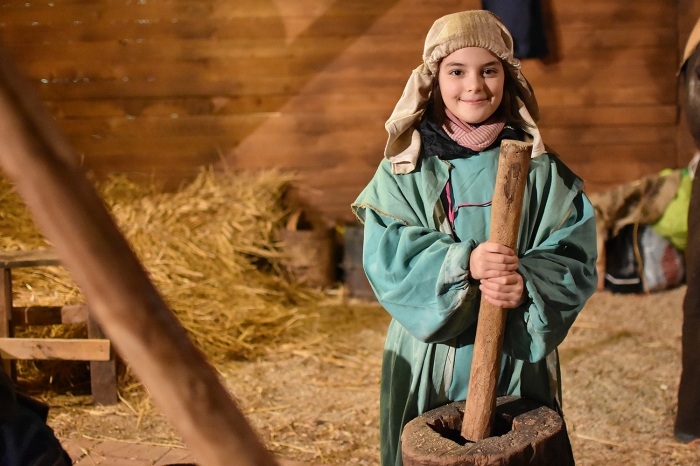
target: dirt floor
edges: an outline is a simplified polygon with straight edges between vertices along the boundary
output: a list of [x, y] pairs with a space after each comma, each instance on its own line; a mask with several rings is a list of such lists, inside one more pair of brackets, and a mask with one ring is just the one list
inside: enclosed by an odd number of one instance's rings
[[[650, 295], [615, 295], [599, 291], [588, 303], [561, 348], [565, 412], [577, 465], [700, 465], [700, 449], [679, 444], [673, 441], [672, 427], [680, 368], [681, 305], [685, 287]], [[254, 362], [239, 361], [216, 365], [223, 379], [263, 439], [278, 456], [323, 464], [378, 465], [378, 406], [380, 369], [383, 341], [389, 318], [377, 304], [364, 302], [344, 303], [336, 294], [318, 308], [318, 317], [309, 320], [305, 329]], [[89, 396], [77, 393], [43, 395], [52, 406], [49, 423], [61, 438], [80, 437], [137, 441], [147, 444], [170, 445], [182, 443], [150, 399], [137, 385], [122, 390], [122, 402], [113, 407], [94, 407]]]

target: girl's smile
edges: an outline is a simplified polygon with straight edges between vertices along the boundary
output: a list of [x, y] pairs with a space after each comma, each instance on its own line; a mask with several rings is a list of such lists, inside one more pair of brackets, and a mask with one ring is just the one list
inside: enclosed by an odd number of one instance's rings
[[501, 61], [486, 49], [479, 47], [467, 47], [458, 50], [444, 58], [440, 66], [438, 77], [441, 95], [446, 107], [456, 116], [465, 123], [474, 124], [482, 123], [493, 115], [498, 108], [503, 98], [504, 78], [504, 69]]

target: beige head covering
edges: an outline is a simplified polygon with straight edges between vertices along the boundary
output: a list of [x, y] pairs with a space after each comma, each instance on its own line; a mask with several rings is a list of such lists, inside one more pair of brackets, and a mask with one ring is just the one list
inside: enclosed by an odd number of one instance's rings
[[685, 47], [683, 56], [679, 66], [679, 71], [685, 64], [700, 43], [700, 19], [699, 19], [691, 32]]
[[511, 35], [497, 16], [485, 10], [472, 10], [444, 16], [435, 21], [426, 38], [422, 64], [412, 72], [403, 93], [392, 114], [385, 125], [389, 135], [384, 156], [392, 162], [392, 173], [397, 174], [405, 174], [414, 170], [420, 153], [421, 142], [417, 127], [428, 103], [440, 60], [459, 49], [467, 47], [481, 47], [487, 49], [503, 61], [517, 84], [519, 98], [520, 113], [524, 120], [532, 125], [526, 129], [533, 138], [533, 156], [543, 153], [545, 149], [535, 122], [539, 117], [538, 106], [532, 89], [520, 71], [520, 61], [513, 56], [513, 41]]

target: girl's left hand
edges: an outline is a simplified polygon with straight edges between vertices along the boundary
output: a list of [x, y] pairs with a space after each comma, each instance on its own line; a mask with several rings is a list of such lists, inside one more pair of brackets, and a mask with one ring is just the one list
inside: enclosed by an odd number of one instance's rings
[[492, 304], [505, 309], [511, 309], [516, 307], [520, 304], [523, 297], [524, 288], [524, 284], [522, 276], [518, 272], [514, 272], [509, 275], [481, 280], [479, 288], [487, 301]]

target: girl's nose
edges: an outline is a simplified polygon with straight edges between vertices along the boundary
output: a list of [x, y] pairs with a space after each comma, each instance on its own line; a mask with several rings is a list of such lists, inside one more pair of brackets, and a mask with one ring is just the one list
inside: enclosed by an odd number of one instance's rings
[[479, 92], [483, 87], [483, 77], [477, 73], [469, 73], [466, 78], [464, 82], [465, 86], [465, 90], [472, 92]]

